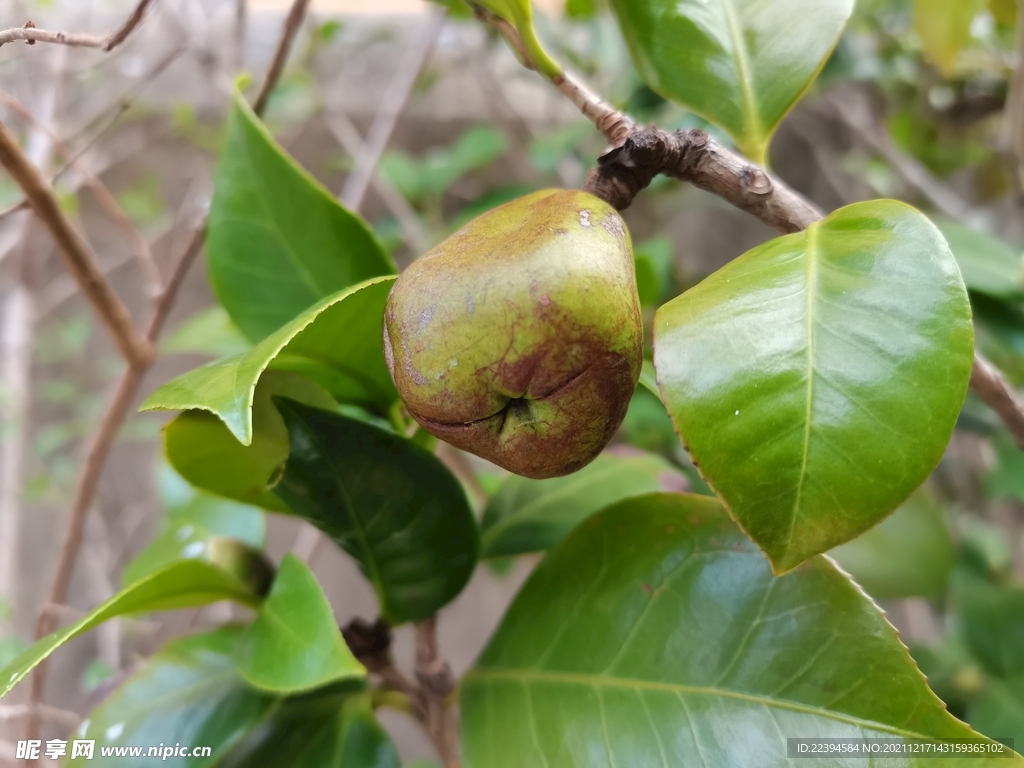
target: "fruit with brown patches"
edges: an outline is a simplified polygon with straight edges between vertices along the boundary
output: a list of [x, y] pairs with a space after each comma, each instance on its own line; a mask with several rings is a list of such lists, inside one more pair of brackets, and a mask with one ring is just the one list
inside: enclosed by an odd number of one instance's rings
[[431, 434], [521, 475], [540, 478], [569, 474], [599, 455], [621, 423], [640, 376], [643, 336], [630, 238], [618, 213], [606, 203], [582, 191], [546, 190], [523, 197], [480, 216], [412, 264], [396, 281], [385, 311], [384, 348], [391, 375], [410, 414]]

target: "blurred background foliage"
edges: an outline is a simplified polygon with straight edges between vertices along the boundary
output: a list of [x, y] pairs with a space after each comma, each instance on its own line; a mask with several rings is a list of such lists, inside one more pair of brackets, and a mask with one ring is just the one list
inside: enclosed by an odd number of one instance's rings
[[[980, 348], [1017, 386], [1024, 386], [1024, 174], [1015, 162], [1006, 107], [1020, 60], [1015, 0], [858, 0], [854, 18], [809, 96], [788, 116], [770, 150], [772, 170], [826, 210], [871, 197], [898, 197], [932, 215], [949, 239], [972, 296]], [[945, 457], [929, 482], [887, 521], [832, 554], [884, 607], [932, 685], [954, 713], [988, 736], [1024, 738], [1024, 457], [994, 415], [971, 394]], [[233, 77], [238, 70], [263, 71], [281, 14], [251, 9], [245, 39], [238, 36], [232, 2], [169, 0], [123, 52], [74, 68], [60, 52], [0, 50], [0, 89], [50, 117], [59, 135], [111, 192], [138, 230], [165, 249], [180, 249], [175, 228], [205, 210]], [[579, 185], [604, 148], [602, 137], [532, 73], [522, 71], [499, 38], [472, 20], [460, 0], [445, 0], [450, 13], [402, 108], [360, 210], [402, 266], [485, 210], [538, 188]], [[85, 436], [91, 433], [118, 366], [117, 358], [68, 284], [44, 235], [10, 213], [0, 218], [0, 279], [4, 290], [26, 283], [34, 298], [28, 402], [11, 401], [5, 380], [3, 439], [24, 453], [15, 499], [22, 515], [22, 538], [2, 550], [19, 556], [21, 578], [0, 597], [0, 667], [23, 647], [50, 573]], [[268, 125], [288, 151], [337, 194], [357, 163], [392, 80], [421, 34], [426, 6], [411, 2], [408, 12], [374, 16], [369, 0], [354, 14], [336, 14], [330, 2], [317, 6], [266, 116]], [[177, 540], [166, 534], [201, 521], [219, 536], [219, 500], [190, 496], [161, 466], [158, 415], [132, 416], [102, 485], [88, 559], [71, 597], [78, 604], [94, 604], [114, 592], [126, 567], [145, 549], [151, 559]], [[660, 177], [626, 214], [636, 246], [637, 278], [648, 330], [654, 308], [772, 234], [763, 225], [700, 191]], [[550, 50], [617, 106], [666, 128], [704, 128], [726, 143], [728, 138], [641, 84], [604, 0], [547, 2], [536, 23]], [[76, 642], [77, 652], [55, 662], [67, 710], [83, 711], [168, 637], [215, 618], [208, 613], [177, 624], [119, 621], [110, 632]], [[246, 350], [249, 343], [212, 302], [203, 269], [195, 269], [148, 389], [201, 361]], [[453, 605], [450, 642], [456, 669], [468, 667], [534, 559], [495, 559], [482, 583]], [[80, 174], [71, 169], [57, 179], [64, 207], [89, 236], [123, 295], [146, 296], [144, 269]], [[610, 459], [627, 460], [639, 450], [661, 457], [673, 487], [709, 492], [688, 460], [658, 397], [639, 387]], [[451, 457], [487, 529], [507, 508], [543, 494], [468, 456]], [[0, 28], [26, 15], [72, 27], [118, 19], [124, 3], [41, 0], [5, 4]], [[339, 564], [321, 565], [338, 617], [372, 610]], [[271, 518], [265, 526], [268, 551], [286, 552], [295, 536], [294, 521]], [[403, 755], [424, 755], [414, 735], [394, 725]], [[11, 181], [0, 175], [0, 209], [19, 200]], [[5, 119], [29, 137], [38, 128], [1, 105]], [[248, 519], [246, 534], [258, 546], [264, 536], [262, 517]], [[53, 108], [37, 85], [49, 77], [59, 95]], [[60, 151], [45, 161], [54, 173], [65, 165]], [[572, 499], [586, 510], [585, 488]]]

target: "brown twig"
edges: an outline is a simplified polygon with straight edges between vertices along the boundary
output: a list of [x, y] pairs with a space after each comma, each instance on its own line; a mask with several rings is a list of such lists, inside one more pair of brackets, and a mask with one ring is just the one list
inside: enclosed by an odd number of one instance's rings
[[416, 672], [425, 711], [424, 725], [428, 734], [435, 746], [445, 768], [460, 768], [458, 723], [446, 700], [455, 688], [455, 681], [449, 666], [440, 653], [437, 637], [437, 617], [434, 616], [416, 625]]
[[61, 155], [69, 167], [74, 167], [81, 178], [83, 184], [88, 187], [97, 201], [114, 223], [121, 229], [132, 248], [155, 293], [161, 289], [162, 278], [149, 245], [136, 228], [117, 200], [103, 182], [90, 172], [80, 160], [80, 155], [75, 153], [50, 129], [16, 99], [8, 93], [0, 91], [0, 101], [49, 137], [53, 146]]
[[152, 345], [136, 331], [127, 309], [110, 287], [96, 263], [96, 259], [84, 239], [71, 225], [62, 211], [53, 189], [37, 169], [25, 156], [15, 137], [4, 124], [0, 122], [0, 162], [23, 191], [41, 222], [46, 226], [54, 240], [69, 272], [74, 276], [80, 288], [108, 328], [122, 356], [134, 365], [147, 366], [153, 355]]
[[121, 27], [103, 35], [45, 30], [39, 29], [30, 21], [23, 27], [0, 31], [0, 46], [20, 40], [32, 45], [38, 42], [58, 44], [74, 47], [97, 48], [109, 52], [125, 41], [140, 24], [152, 0], [141, 0]]
[[1024, 405], [1014, 391], [991, 362], [976, 353], [970, 381], [971, 387], [979, 397], [997, 413], [1008, 429], [1019, 447], [1024, 451]]
[[262, 86], [253, 104], [253, 109], [258, 115], [262, 115], [265, 110], [272, 92], [281, 76], [296, 34], [305, 16], [310, 0], [295, 0], [292, 5], [286, 18], [285, 23]]
[[749, 212], [780, 232], [787, 233], [799, 231], [823, 217], [822, 212], [811, 203], [756, 165], [727, 150], [702, 131], [693, 130], [670, 133], [654, 125], [632, 132], [624, 142], [601, 157], [597, 168], [590, 171], [583, 188], [607, 201], [619, 210], [626, 208], [640, 191], [648, 186], [659, 173], [690, 182], [727, 200], [735, 206]]

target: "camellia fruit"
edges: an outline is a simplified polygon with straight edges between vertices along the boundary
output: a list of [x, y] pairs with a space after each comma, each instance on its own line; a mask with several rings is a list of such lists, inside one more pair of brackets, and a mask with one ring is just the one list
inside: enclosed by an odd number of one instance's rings
[[639, 377], [642, 362], [643, 334], [630, 237], [621, 218], [610, 205], [583, 191], [545, 190], [523, 197], [480, 216], [413, 263], [396, 281], [385, 310], [384, 347], [389, 369], [401, 397], [413, 418], [429, 433], [521, 475], [538, 479], [568, 474], [584, 466], [601, 452], [622, 422]]

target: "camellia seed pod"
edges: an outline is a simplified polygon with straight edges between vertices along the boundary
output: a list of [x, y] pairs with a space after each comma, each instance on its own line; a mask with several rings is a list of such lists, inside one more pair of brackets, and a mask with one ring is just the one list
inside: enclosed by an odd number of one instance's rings
[[396, 281], [385, 310], [384, 351], [393, 380], [411, 416], [431, 434], [520, 475], [542, 478], [572, 473], [599, 455], [621, 423], [637, 384], [642, 362], [643, 334], [630, 237], [619, 214], [605, 202], [583, 191], [543, 190], [501, 206], [477, 218], [412, 264]]

